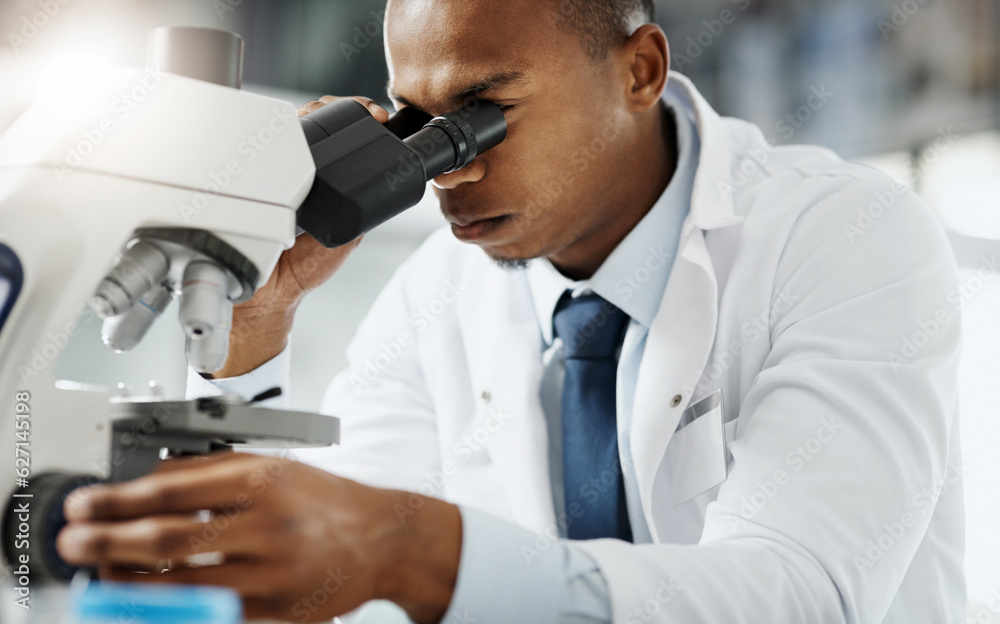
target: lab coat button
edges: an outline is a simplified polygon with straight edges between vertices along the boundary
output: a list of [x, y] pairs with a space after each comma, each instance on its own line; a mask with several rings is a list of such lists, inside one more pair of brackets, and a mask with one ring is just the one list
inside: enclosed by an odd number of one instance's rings
[[670, 406], [673, 408], [677, 407], [682, 401], [682, 396], [679, 394], [673, 397], [671, 401]]
[[483, 390], [481, 394], [481, 398], [484, 403], [489, 403], [491, 398], [491, 395], [489, 391], [485, 390]]

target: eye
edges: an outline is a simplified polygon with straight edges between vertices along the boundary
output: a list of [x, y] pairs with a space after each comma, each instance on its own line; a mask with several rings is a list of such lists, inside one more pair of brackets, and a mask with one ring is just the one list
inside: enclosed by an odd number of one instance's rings
[[505, 113], [509, 112], [517, 108], [517, 105], [508, 105], [504, 106], [502, 105], [498, 107], [500, 108], [500, 110]]

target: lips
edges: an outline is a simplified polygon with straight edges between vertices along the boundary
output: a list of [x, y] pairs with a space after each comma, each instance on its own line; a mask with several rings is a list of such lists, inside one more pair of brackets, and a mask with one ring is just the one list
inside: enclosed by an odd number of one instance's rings
[[468, 241], [484, 238], [488, 236], [504, 224], [509, 215], [502, 215], [497, 217], [473, 219], [465, 219], [454, 217], [448, 218], [452, 223], [452, 232], [459, 240]]
[[480, 216], [472, 217], [468, 217], [457, 215], [448, 215], [448, 221], [460, 227], [466, 227], [478, 222], [488, 221], [492, 219], [498, 219], [506, 215], [498, 215], [495, 217], [484, 217]]

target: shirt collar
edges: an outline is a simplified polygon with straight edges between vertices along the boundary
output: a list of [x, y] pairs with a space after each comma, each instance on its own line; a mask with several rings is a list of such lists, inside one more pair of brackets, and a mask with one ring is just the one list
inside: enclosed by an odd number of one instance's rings
[[648, 330], [660, 304], [677, 249], [682, 226], [690, 207], [692, 189], [700, 151], [700, 141], [692, 110], [686, 100], [671, 97], [669, 90], [664, 96], [663, 103], [671, 112], [677, 126], [678, 161], [676, 170], [667, 187], [650, 210], [619, 244], [589, 280], [574, 281], [564, 276], [545, 257], [533, 260], [526, 272], [545, 344], [552, 344], [552, 319], [557, 301], [568, 288], [575, 297], [592, 291], [622, 310]]

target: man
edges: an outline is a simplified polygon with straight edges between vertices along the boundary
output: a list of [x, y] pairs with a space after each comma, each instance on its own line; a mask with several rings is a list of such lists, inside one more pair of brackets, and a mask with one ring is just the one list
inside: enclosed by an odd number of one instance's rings
[[[450, 228], [431, 237], [389, 282], [348, 350], [352, 366], [332, 383], [322, 409], [343, 419], [342, 447], [302, 456], [325, 470], [285, 460], [237, 454], [176, 463], [131, 484], [93, 489], [70, 499], [59, 551], [72, 562], [99, 564], [106, 578], [223, 584], [240, 590], [249, 615], [310, 622], [325, 619], [378, 597], [396, 601], [416, 622], [956, 622], [963, 610], [961, 473], [955, 408], [959, 321], [947, 298], [956, 274], [945, 239], [931, 212], [916, 196], [871, 170], [812, 147], [772, 148], [754, 125], [718, 117], [684, 77], [670, 72], [667, 42], [646, 1], [393, 0], [388, 7], [386, 37], [393, 100], [440, 114], [476, 95], [502, 105], [509, 125], [508, 139], [463, 170], [439, 177], [434, 183]], [[211, 381], [192, 376], [188, 393], [227, 390], [249, 395], [287, 379], [287, 340], [297, 303], [338, 269], [349, 249], [325, 250], [301, 236], [259, 293], [234, 313], [236, 340], [225, 368]], [[192, 568], [176, 562], [205, 551], [222, 554], [217, 564]], [[135, 572], [167, 558], [176, 564], [158, 576]], [[191, 514], [215, 508], [217, 524]], [[369, 102], [376, 119], [387, 113]]]

